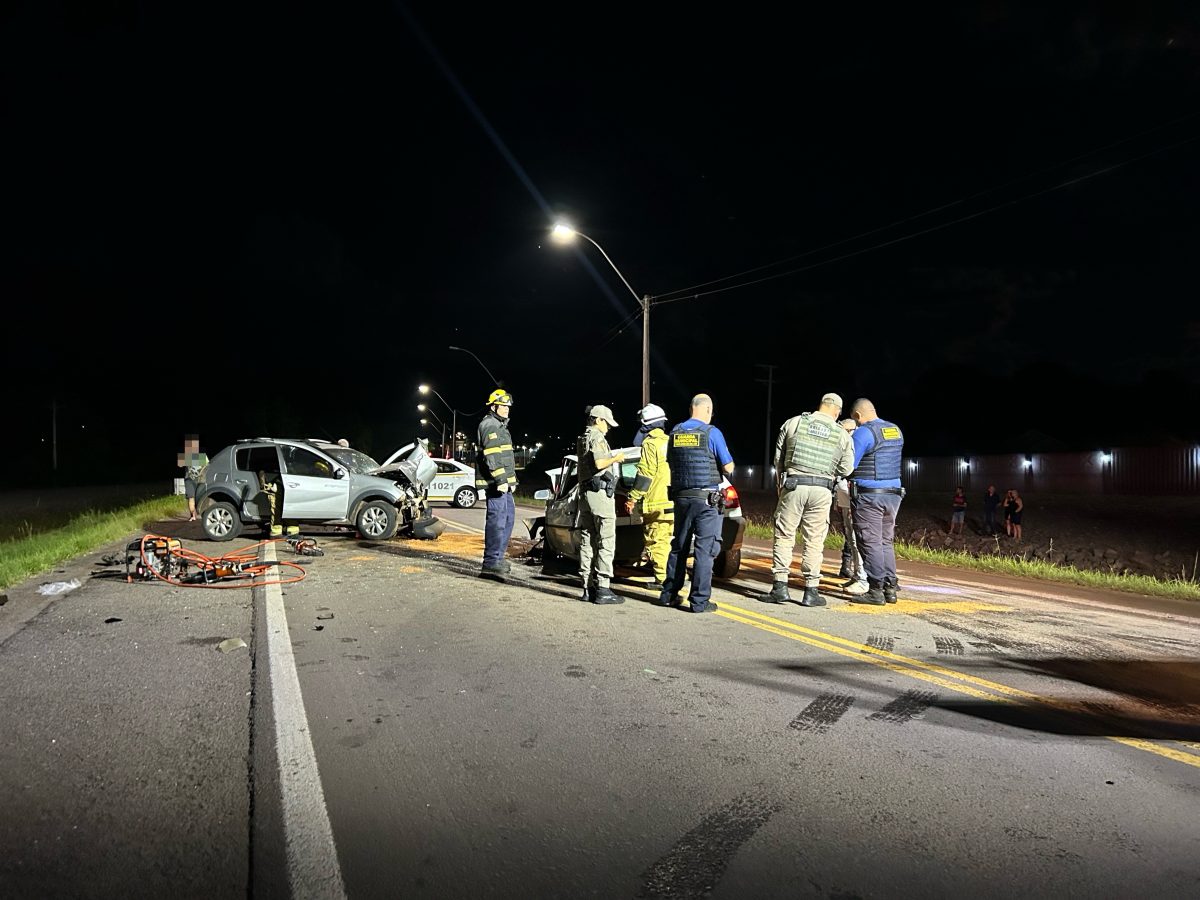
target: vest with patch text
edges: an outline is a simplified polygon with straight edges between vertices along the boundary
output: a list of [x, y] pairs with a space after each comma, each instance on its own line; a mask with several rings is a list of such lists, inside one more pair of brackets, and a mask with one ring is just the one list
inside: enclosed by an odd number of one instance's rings
[[874, 419], [857, 427], [867, 429], [874, 437], [874, 446], [864, 454], [855, 470], [850, 475], [851, 480], [872, 480], [883, 481], [901, 478], [901, 466], [904, 441], [900, 428], [893, 423], [880, 419]]
[[841, 429], [836, 424], [830, 425], [806, 413], [801, 415], [799, 425], [791, 437], [791, 452], [788, 457], [787, 472], [823, 477], [832, 477], [836, 468], [836, 463], [840, 455], [840, 438], [838, 433]]
[[715, 488], [720, 484], [722, 478], [715, 454], [710, 445], [711, 423], [685, 429], [681, 423], [672, 429], [667, 450], [667, 459], [671, 474], [671, 487], [673, 491]]

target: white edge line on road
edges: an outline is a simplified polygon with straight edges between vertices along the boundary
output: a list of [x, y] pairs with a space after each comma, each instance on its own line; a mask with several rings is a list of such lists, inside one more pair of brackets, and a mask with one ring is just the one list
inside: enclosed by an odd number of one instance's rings
[[481, 535], [485, 534], [484, 530], [458, 522], [454, 520], [442, 518], [442, 521], [449, 527], [460, 532], [475, 535]]
[[[299, 683], [280, 584], [264, 584], [268, 657], [282, 802], [282, 815], [289, 884], [292, 898], [345, 898], [345, 891]], [[274, 543], [263, 547], [263, 561], [274, 563], [276, 559]]]

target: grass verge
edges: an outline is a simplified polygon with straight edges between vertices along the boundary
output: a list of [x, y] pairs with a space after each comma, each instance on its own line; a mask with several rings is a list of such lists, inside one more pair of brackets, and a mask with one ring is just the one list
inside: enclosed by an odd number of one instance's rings
[[[933, 549], [922, 546], [897, 542], [895, 546], [896, 556], [901, 559], [969, 570], [1024, 577], [1052, 582], [1070, 584], [1200, 602], [1200, 584], [1179, 578], [1159, 579], [1146, 575], [1099, 572], [1049, 562], [1002, 555], [975, 555], [962, 551]], [[747, 536], [769, 540], [774, 536], [772, 524], [747, 519]], [[826, 549], [841, 550], [844, 541], [841, 535], [830, 533], [825, 542]]]
[[538, 500], [533, 497], [534, 491], [527, 491], [519, 487], [514, 496], [515, 501], [521, 505], [544, 508], [545, 504], [545, 500]]
[[98, 547], [144, 528], [150, 523], [182, 512], [186, 509], [183, 497], [169, 496], [153, 499], [115, 510], [100, 512], [90, 510], [74, 516], [65, 526], [0, 542], [0, 589], [6, 588], [73, 557], [93, 551]]

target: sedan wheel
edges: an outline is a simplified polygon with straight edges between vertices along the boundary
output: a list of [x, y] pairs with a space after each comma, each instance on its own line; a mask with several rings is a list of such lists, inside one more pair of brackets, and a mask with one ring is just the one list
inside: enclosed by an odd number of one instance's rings
[[469, 509], [476, 505], [478, 501], [478, 494], [473, 488], [467, 487], [463, 487], [458, 490], [454, 497], [453, 503], [457, 508], [464, 509]]

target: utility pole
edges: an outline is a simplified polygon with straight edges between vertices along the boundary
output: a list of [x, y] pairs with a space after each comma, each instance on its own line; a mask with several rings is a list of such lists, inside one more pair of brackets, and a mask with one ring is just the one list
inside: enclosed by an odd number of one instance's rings
[[762, 484], [763, 490], [769, 490], [771, 485], [771, 479], [772, 443], [771, 438], [773, 387], [774, 372], [779, 366], [771, 364], [755, 364], [767, 370], [767, 379], [755, 379], [760, 383], [765, 383], [767, 387], [767, 396], [764, 447], [764, 458]]
[[642, 358], [642, 406], [644, 407], [650, 403], [650, 325], [649, 320], [650, 316], [651, 298], [648, 294], [642, 297], [643, 317]]

